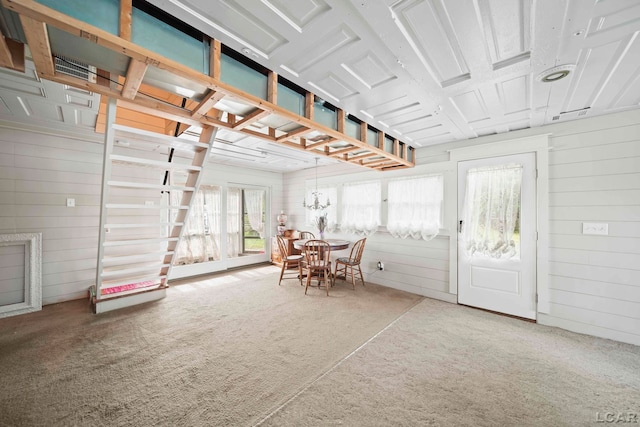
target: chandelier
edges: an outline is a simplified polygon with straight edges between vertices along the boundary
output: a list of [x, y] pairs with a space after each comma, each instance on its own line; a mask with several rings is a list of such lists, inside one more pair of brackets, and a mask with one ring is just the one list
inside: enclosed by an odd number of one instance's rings
[[313, 201], [307, 205], [306, 196], [303, 200], [303, 206], [311, 210], [317, 211], [318, 210], [323, 210], [331, 205], [330, 198], [329, 200], [328, 196], [325, 204], [321, 204], [319, 199], [322, 194], [318, 190], [317, 179], [317, 175], [318, 159], [316, 156], [315, 181], [315, 189], [312, 194]]

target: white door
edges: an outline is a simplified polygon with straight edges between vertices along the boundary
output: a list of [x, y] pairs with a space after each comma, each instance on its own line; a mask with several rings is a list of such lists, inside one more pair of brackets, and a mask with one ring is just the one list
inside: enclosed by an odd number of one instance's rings
[[536, 319], [536, 200], [535, 153], [522, 154], [458, 162], [458, 303], [530, 319]]

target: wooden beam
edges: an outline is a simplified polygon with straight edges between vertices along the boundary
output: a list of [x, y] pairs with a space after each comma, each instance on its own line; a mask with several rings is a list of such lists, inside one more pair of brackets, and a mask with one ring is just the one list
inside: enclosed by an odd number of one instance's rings
[[306, 92], [305, 97], [305, 118], [312, 120], [314, 119], [314, 94], [310, 92]]
[[27, 39], [27, 43], [29, 47], [36, 70], [41, 76], [46, 75], [51, 75], [55, 73], [55, 69], [47, 31], [45, 23], [38, 21], [26, 16], [21, 15], [20, 20]]
[[220, 40], [212, 39], [210, 43], [210, 61], [209, 72], [210, 76], [216, 80], [220, 80], [221, 70], [221, 56], [222, 46]]
[[349, 153], [353, 151], [361, 149], [361, 147], [358, 147], [354, 146], [352, 147], [345, 148], [338, 150], [334, 151], [330, 153], [330, 156], [335, 157], [335, 156], [339, 156], [344, 154]]
[[122, 90], [122, 96], [127, 99], [134, 99], [138, 91], [149, 65], [138, 60], [131, 59], [127, 71], [126, 78], [124, 86]]
[[312, 130], [306, 127], [300, 127], [288, 133], [277, 138], [276, 142], [286, 141], [284, 140], [289, 140], [296, 136], [302, 135]]
[[367, 133], [368, 127], [366, 122], [361, 122], [360, 125], [360, 139], [363, 143], [368, 144], [368, 131]]
[[346, 115], [344, 110], [342, 109], [337, 109], [337, 131], [344, 134], [345, 132]]
[[[46, 35], [44, 24], [54, 26], [75, 36], [82, 38], [119, 53], [174, 74], [197, 84], [233, 97], [246, 105], [269, 112], [292, 122], [333, 138], [377, 152], [380, 156], [384, 156], [412, 167], [412, 163], [386, 152], [382, 149], [368, 146], [360, 140], [350, 137], [327, 126], [314, 122], [314, 94], [310, 92], [305, 93], [305, 117], [293, 113], [278, 105], [225, 83], [219, 80], [219, 66], [215, 63], [219, 59], [221, 44], [214, 40], [211, 46], [212, 53], [211, 60], [213, 75], [209, 76], [188, 67], [105, 31], [47, 7], [33, 0], [0, 0], [6, 8], [20, 14], [21, 20], [30, 18], [42, 26], [30, 36], [36, 42], [28, 44], [43, 44], [47, 48], [38, 57], [41, 63], [39, 72], [45, 75], [53, 75], [53, 64], [48, 43], [37, 42], [41, 35]], [[206, 117], [201, 118], [196, 115], [190, 117], [206, 124], [210, 120], [215, 123], [220, 121]], [[51, 66], [46, 68], [45, 58], [49, 59]], [[137, 102], [139, 96], [132, 100]]]
[[232, 129], [237, 130], [243, 129], [246, 127], [270, 114], [271, 112], [257, 109], [232, 126]]
[[219, 101], [224, 98], [225, 94], [221, 92], [217, 92], [211, 89], [205, 96], [202, 100], [194, 109], [191, 113], [191, 117], [195, 117], [204, 115]]
[[306, 145], [305, 150], [309, 151], [319, 147], [325, 147], [328, 145], [338, 140], [335, 138], [329, 138], [327, 139], [310, 145]]
[[277, 104], [278, 88], [278, 74], [272, 71], [269, 71], [268, 78], [268, 84], [267, 99], [270, 103]]
[[370, 157], [376, 156], [380, 155], [379, 154], [372, 152], [370, 153], [368, 153], [351, 157], [348, 161], [348, 162], [355, 163], [359, 163], [363, 160]]
[[0, 67], [10, 68], [17, 71], [24, 72], [25, 70], [25, 52], [23, 43], [10, 39], [6, 38], [0, 33]]
[[127, 41], [131, 41], [132, 27], [132, 0], [120, 0], [120, 8], [119, 29], [119, 33], [120, 37]]

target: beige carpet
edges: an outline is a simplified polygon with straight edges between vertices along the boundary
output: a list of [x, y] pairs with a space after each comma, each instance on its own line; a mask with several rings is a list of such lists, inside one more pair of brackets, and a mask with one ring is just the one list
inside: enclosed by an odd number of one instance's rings
[[90, 314], [86, 300], [47, 306], [40, 312], [0, 320], [0, 426], [244, 426], [263, 425], [286, 426], [412, 426], [425, 425], [522, 426], [603, 425], [597, 420], [623, 415], [629, 419], [640, 413], [640, 347], [585, 336], [417, 296], [374, 285], [355, 290], [340, 281], [327, 299], [322, 289], [311, 289], [307, 297], [294, 279], [277, 287], [277, 269], [270, 266], [173, 285], [166, 300], [99, 315]]
[[0, 320], [0, 426], [112, 426], [187, 425], [206, 426], [253, 425], [337, 363], [422, 299], [418, 296], [374, 285], [353, 289], [339, 282], [327, 298], [324, 289], [310, 288], [307, 296], [296, 280], [284, 281], [282, 286], [277, 286], [278, 268], [266, 266], [170, 287], [167, 298], [158, 302], [97, 315], [90, 314], [87, 300], [47, 306], [40, 312]]

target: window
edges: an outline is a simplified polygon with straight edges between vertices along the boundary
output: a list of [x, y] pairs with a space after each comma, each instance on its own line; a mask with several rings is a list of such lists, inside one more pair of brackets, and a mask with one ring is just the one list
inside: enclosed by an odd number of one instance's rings
[[520, 226], [521, 192], [523, 168], [523, 164], [509, 164], [489, 167], [470, 169], [467, 174], [465, 201], [463, 211], [464, 223], [462, 237], [468, 256], [480, 255], [493, 258], [516, 259], [520, 258]]
[[341, 224], [340, 228], [344, 232], [362, 235], [369, 235], [374, 233], [380, 224], [381, 190], [381, 185], [380, 181], [367, 182], [344, 184], [342, 198], [342, 211]]
[[437, 235], [441, 227], [443, 191], [443, 175], [432, 175], [434, 176], [413, 177], [391, 180], [388, 185], [388, 216], [387, 229], [392, 236], [405, 239], [410, 236], [415, 239], [431, 240]]
[[227, 194], [227, 257], [235, 257], [265, 252], [265, 239], [264, 241], [266, 192], [264, 189], [246, 189], [234, 187], [229, 187]]
[[[325, 231], [333, 231], [336, 229], [338, 220], [338, 210], [337, 187], [321, 186], [318, 189], [318, 199], [321, 204], [325, 205], [328, 199], [332, 204], [323, 210], [317, 210], [306, 208], [305, 219], [305, 223], [310, 226], [316, 227], [316, 221], [318, 216], [324, 213], [327, 213], [327, 223]], [[307, 188], [305, 196], [305, 201], [307, 205], [312, 205], [315, 197], [314, 192], [317, 191], [313, 188]]]
[[[196, 194], [187, 220], [185, 224], [185, 230], [176, 250], [175, 265], [181, 265], [220, 260], [220, 224], [221, 202], [221, 187], [202, 185]], [[179, 206], [183, 195], [181, 191], [172, 191], [170, 197], [172, 206]], [[175, 220], [177, 210], [173, 210], [171, 220]]]

